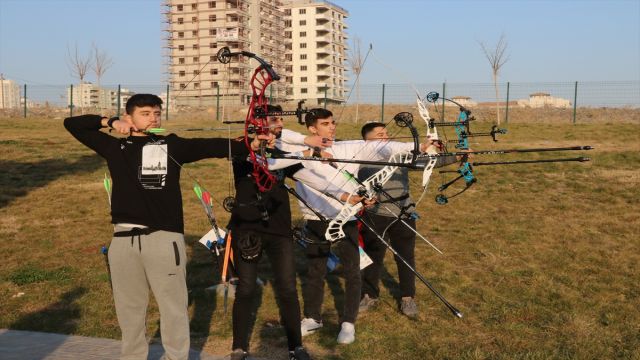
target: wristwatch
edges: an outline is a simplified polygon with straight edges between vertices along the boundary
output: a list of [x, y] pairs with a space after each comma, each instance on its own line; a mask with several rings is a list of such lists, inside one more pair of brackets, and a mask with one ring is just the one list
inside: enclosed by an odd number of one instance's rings
[[117, 116], [116, 116], [109, 118], [109, 120], [107, 122], [107, 126], [112, 129], [113, 129], [113, 125], [112, 127], [113, 122], [119, 120], [119, 117]]

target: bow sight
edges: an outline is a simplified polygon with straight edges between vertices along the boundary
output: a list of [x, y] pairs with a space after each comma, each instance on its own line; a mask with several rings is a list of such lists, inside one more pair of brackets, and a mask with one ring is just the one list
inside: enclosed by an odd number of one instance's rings
[[[445, 143], [454, 143], [456, 148], [463, 151], [461, 152], [449, 153], [443, 143], [444, 152], [438, 155], [455, 155], [460, 157], [458, 170], [443, 170], [439, 173], [456, 173], [459, 175], [451, 180], [443, 183], [438, 188], [439, 193], [436, 197], [436, 203], [442, 205], [447, 204], [449, 199], [461, 194], [473, 185], [477, 180], [473, 172], [473, 166], [492, 165], [523, 164], [553, 162], [566, 162], [575, 161], [579, 162], [590, 161], [587, 157], [532, 160], [521, 160], [490, 162], [469, 162], [469, 154], [500, 154], [534, 152], [562, 151], [581, 150], [591, 150], [592, 146], [580, 146], [557, 148], [520, 149], [500, 150], [476, 151], [469, 151], [468, 137], [490, 136], [494, 142], [497, 142], [496, 134], [506, 134], [507, 130], [499, 128], [494, 124], [489, 132], [476, 133], [472, 133], [469, 128], [470, 122], [475, 120], [470, 111], [459, 103], [451, 99], [443, 98], [442, 99], [452, 103], [459, 107], [460, 112], [457, 120], [452, 122], [441, 121], [437, 122], [433, 119], [428, 119], [428, 125], [430, 129], [434, 129], [438, 126], [450, 126], [454, 127], [457, 136], [457, 140], [445, 140]], [[462, 178], [466, 186], [463, 189], [452, 195], [448, 196], [444, 194], [445, 190]], [[424, 97], [427, 101], [435, 104], [440, 97], [437, 92], [430, 92]]]
[[303, 108], [302, 106], [305, 102], [305, 100], [300, 100], [297, 105], [296, 110], [290, 111], [281, 111], [265, 112], [263, 108], [256, 108], [254, 113], [256, 117], [260, 118], [264, 118], [274, 116], [282, 117], [283, 116], [296, 116], [300, 125], [306, 124], [303, 119], [303, 115], [312, 111], [307, 108]]

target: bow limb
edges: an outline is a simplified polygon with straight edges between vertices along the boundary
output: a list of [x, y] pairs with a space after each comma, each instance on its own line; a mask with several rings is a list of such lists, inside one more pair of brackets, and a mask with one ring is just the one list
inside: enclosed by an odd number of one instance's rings
[[[417, 102], [418, 110], [421, 117], [426, 122], [426, 135], [427, 141], [439, 141], [438, 131], [436, 126], [432, 125], [430, 115], [428, 109], [428, 105], [425, 100], [421, 99], [418, 95]], [[429, 182], [434, 169], [437, 163], [437, 157], [433, 156], [429, 157], [423, 172], [422, 183], [423, 192], [416, 202], [416, 206], [420, 203], [426, 194]], [[433, 147], [429, 146], [427, 149], [427, 155], [433, 155], [437, 154], [437, 150]]]
[[269, 172], [268, 165], [265, 154], [266, 143], [262, 142], [260, 148], [259, 154], [255, 153], [251, 146], [249, 138], [249, 133], [255, 133], [256, 136], [269, 134], [269, 128], [267, 119], [268, 107], [268, 100], [265, 94], [268, 87], [272, 82], [281, 79], [270, 64], [255, 54], [247, 51], [231, 52], [228, 47], [224, 47], [218, 51], [217, 56], [218, 61], [225, 64], [230, 62], [232, 56], [243, 56], [255, 59], [260, 65], [255, 69], [250, 81], [250, 85], [252, 92], [251, 98], [245, 121], [245, 129], [244, 140], [249, 152], [249, 158], [253, 166], [253, 176], [259, 191], [264, 192], [270, 190], [273, 186], [276, 180], [275, 176]]
[[[373, 199], [375, 196], [375, 188], [383, 186], [391, 177], [398, 168], [396, 165], [387, 165], [363, 181], [357, 181], [353, 174], [347, 174], [350, 178], [359, 183], [360, 187], [352, 192], [349, 196], [349, 198], [357, 195], [362, 196], [368, 199]], [[336, 217], [331, 220], [325, 233], [325, 237], [332, 242], [344, 237], [345, 235], [342, 229], [343, 225], [359, 212], [362, 207], [362, 203], [351, 204], [347, 201], [342, 208]], [[411, 152], [402, 152], [391, 155], [388, 163], [409, 163], [414, 161], [415, 155]]]

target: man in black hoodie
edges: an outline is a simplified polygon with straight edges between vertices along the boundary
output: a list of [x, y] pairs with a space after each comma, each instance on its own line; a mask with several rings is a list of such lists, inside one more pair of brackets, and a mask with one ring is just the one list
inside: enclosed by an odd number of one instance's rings
[[[122, 119], [103, 117], [99, 115], [84, 115], [65, 119], [64, 126], [76, 139], [106, 160], [113, 181], [111, 205], [111, 215], [114, 226], [114, 235], [108, 252], [115, 307], [122, 334], [121, 359], [146, 359], [148, 352], [145, 321], [150, 287], [158, 303], [161, 317], [161, 334], [166, 359], [187, 359], [190, 344], [186, 276], [186, 252], [185, 248], [182, 201], [180, 189], [181, 165], [207, 158], [219, 158], [248, 155], [248, 150], [243, 142], [220, 138], [202, 139], [184, 139], [173, 134], [166, 136], [154, 135], [149, 131], [161, 125], [162, 100], [154, 94], [136, 94], [126, 102], [126, 113]], [[120, 138], [114, 137], [100, 130], [106, 127], [128, 136]], [[251, 146], [257, 148], [260, 142], [256, 139]]]

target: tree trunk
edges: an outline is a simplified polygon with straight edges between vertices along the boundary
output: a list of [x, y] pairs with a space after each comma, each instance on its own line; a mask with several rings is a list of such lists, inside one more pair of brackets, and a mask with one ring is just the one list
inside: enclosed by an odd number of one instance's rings
[[497, 74], [494, 73], [493, 76], [494, 87], [495, 91], [496, 107], [496, 117], [497, 125], [500, 125], [501, 121], [500, 120], [499, 98], [499, 92], [497, 80]]

